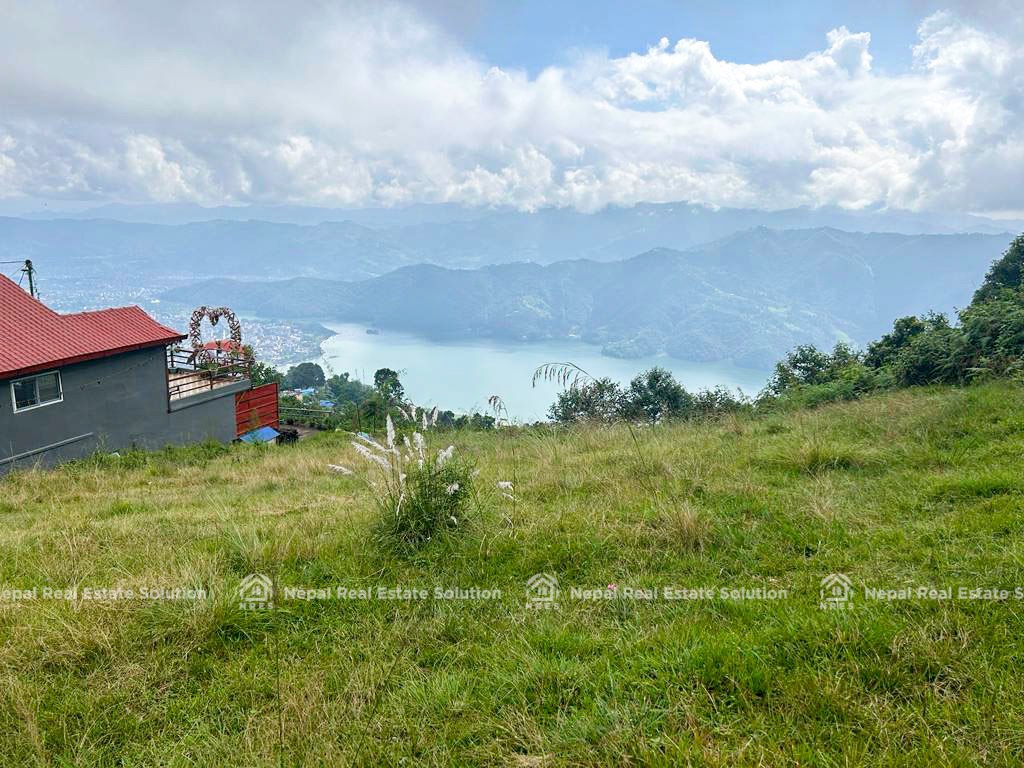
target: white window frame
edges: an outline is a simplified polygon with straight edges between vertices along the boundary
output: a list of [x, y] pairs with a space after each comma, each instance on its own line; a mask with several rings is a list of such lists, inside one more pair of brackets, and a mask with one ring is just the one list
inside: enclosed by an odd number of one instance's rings
[[[20, 413], [52, 405], [63, 402], [63, 387], [61, 374], [60, 370], [51, 370], [30, 375], [11, 380], [10, 384], [10, 388], [12, 408], [14, 413]], [[22, 407], [18, 407], [14, 384], [34, 379], [51, 374], [55, 374], [57, 378], [57, 383], [59, 394], [58, 398]], [[38, 396], [38, 385], [36, 391]]]

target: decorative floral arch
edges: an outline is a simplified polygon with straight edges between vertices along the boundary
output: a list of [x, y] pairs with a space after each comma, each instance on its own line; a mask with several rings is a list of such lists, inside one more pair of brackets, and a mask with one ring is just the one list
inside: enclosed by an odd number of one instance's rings
[[209, 363], [215, 362], [215, 355], [213, 350], [205, 349], [201, 334], [201, 323], [204, 318], [208, 319], [211, 325], [216, 326], [222, 317], [226, 320], [230, 328], [231, 339], [240, 351], [242, 347], [242, 335], [241, 326], [233, 311], [226, 307], [216, 307], [212, 308], [204, 305], [197, 308], [192, 314], [189, 326], [189, 337], [192, 348], [192, 355], [196, 362]]

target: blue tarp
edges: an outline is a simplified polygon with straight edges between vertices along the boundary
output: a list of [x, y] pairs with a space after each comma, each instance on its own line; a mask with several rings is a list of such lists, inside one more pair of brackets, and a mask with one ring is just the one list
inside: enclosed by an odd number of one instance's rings
[[264, 426], [243, 435], [239, 438], [241, 441], [249, 443], [263, 443], [275, 441], [280, 433], [273, 428], [268, 426]]
[[334, 402], [327, 400], [319, 400], [319, 407], [332, 408], [336, 405]]

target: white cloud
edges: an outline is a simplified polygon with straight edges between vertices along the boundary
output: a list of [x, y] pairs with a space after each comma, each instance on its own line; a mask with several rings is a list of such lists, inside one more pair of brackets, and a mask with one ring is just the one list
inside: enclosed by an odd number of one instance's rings
[[0, 69], [0, 197], [20, 196], [204, 202], [296, 202], [349, 205], [451, 200], [532, 208], [550, 204], [590, 210], [609, 204], [682, 199], [712, 204], [772, 207], [827, 204], [958, 210], [1017, 210], [1024, 158], [1024, 59], [1005, 38], [973, 27], [944, 12], [921, 22], [912, 71], [896, 75], [873, 72], [869, 33], [837, 28], [805, 58], [749, 65], [720, 60], [706, 41], [662, 39], [648, 50], [617, 58], [591, 54], [532, 78], [476, 60], [410, 7], [377, 3], [303, 6], [301, 14], [278, 3], [111, 4], [13, 4], [5, 9], [0, 42], [11, 65]]

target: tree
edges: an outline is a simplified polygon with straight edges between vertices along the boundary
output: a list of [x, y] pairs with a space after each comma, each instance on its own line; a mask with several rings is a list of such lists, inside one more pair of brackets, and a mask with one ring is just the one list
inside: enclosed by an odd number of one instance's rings
[[283, 374], [268, 364], [254, 360], [251, 365], [250, 378], [253, 386], [259, 386], [270, 383], [276, 383], [280, 386], [283, 382], [285, 378]]
[[960, 324], [964, 345], [963, 354], [959, 362], [968, 378], [986, 374], [1003, 375], [1013, 368], [1019, 369], [1024, 358], [1024, 289], [1015, 291], [1005, 290], [998, 297], [981, 303], [974, 303], [960, 314]]
[[962, 361], [966, 353], [962, 329], [952, 327], [944, 314], [930, 313], [924, 320], [925, 330], [914, 335], [898, 354], [894, 366], [897, 379], [901, 385], [906, 386], [939, 383], [955, 383], [963, 380], [964, 372]]
[[897, 319], [894, 323], [892, 331], [868, 346], [865, 362], [868, 367], [877, 369], [895, 362], [900, 350], [907, 346], [913, 337], [927, 329], [926, 324], [915, 316], [908, 316]]
[[386, 403], [396, 402], [401, 402], [404, 398], [404, 388], [399, 379], [399, 375], [395, 370], [388, 368], [380, 368], [374, 374], [374, 385]]
[[578, 386], [572, 386], [560, 393], [549, 411], [549, 416], [557, 422], [566, 423], [581, 421], [592, 421], [610, 423], [620, 418], [623, 402], [623, 393], [618, 384], [608, 378], [600, 378]]
[[318, 364], [306, 362], [289, 369], [285, 377], [285, 387], [293, 389], [316, 388], [324, 385], [325, 381], [325, 375], [323, 370]]
[[702, 417], [717, 416], [738, 411], [744, 407], [744, 402], [734, 395], [726, 387], [718, 386], [713, 389], [705, 389], [697, 391], [691, 398], [692, 402], [692, 413], [694, 417]]
[[653, 423], [665, 418], [684, 416], [693, 407], [693, 398], [675, 379], [669, 371], [659, 367], [654, 367], [642, 373], [633, 379], [623, 398], [623, 414], [630, 419], [645, 419]]
[[996, 297], [1003, 289], [1017, 289], [1021, 287], [1024, 274], [1024, 233], [1015, 238], [1001, 258], [992, 264], [983, 282], [974, 295], [972, 304], [982, 303]]
[[789, 390], [804, 385], [816, 384], [823, 381], [832, 361], [829, 355], [819, 350], [814, 345], [801, 345], [788, 353], [784, 359], [776, 364], [775, 370], [766, 387], [773, 395], [779, 395]]
[[357, 380], [350, 378], [350, 374], [346, 372], [326, 379], [326, 386], [336, 403], [362, 403], [375, 394], [375, 389]]

